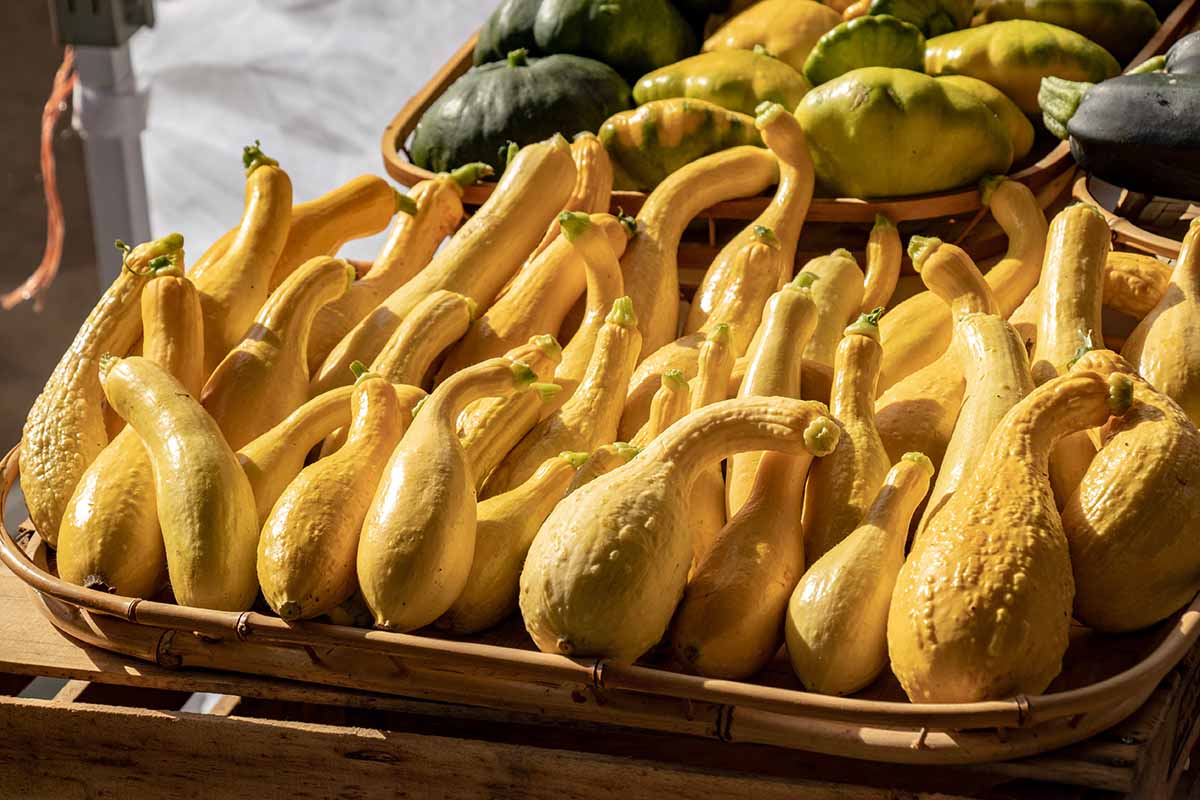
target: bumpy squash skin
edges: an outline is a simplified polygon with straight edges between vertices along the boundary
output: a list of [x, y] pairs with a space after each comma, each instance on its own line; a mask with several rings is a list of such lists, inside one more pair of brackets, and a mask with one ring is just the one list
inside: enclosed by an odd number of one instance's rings
[[153, 466], [155, 495], [173, 593], [181, 605], [228, 611], [247, 611], [257, 595], [258, 584], [254, 569], [258, 530], [253, 491], [235, 455], [210, 416], [173, 377], [146, 359], [134, 357], [123, 359], [110, 358], [101, 367], [101, 383], [112, 407], [138, 433]]
[[679, 370], [672, 370], [662, 375], [660, 388], [653, 397], [649, 419], [631, 440], [629, 444], [640, 449], [644, 447], [673, 423], [688, 413], [690, 405], [690, 390], [688, 382]]
[[462, 338], [468, 332], [475, 310], [474, 303], [466, 296], [446, 290], [435, 290], [414, 307], [370, 365], [370, 369], [392, 383], [406, 384], [428, 388], [427, 376], [438, 357]]
[[309, 397], [307, 359], [308, 334], [317, 311], [326, 303], [342, 295], [354, 280], [354, 267], [347, 262], [327, 257], [319, 257], [312, 260], [288, 279], [261, 310], [243, 340], [224, 358], [205, 384], [200, 401], [217, 422], [231, 447], [240, 448], [290, 414]]
[[631, 297], [638, 312], [644, 354], [649, 355], [677, 337], [679, 283], [677, 265], [678, 246], [686, 227], [697, 214], [723, 200], [754, 195], [778, 181], [780, 172], [777, 158], [770, 152], [757, 147], [745, 146], [730, 149], [695, 161], [674, 173], [650, 194], [637, 217], [637, 233], [621, 260], [625, 294]]
[[[910, 70], [868, 66], [845, 74], [810, 91], [796, 112], [808, 137], [819, 182], [838, 195], [864, 198], [912, 195], [940, 191], [968, 185], [986, 174], [1005, 174], [1013, 161], [1013, 146], [1004, 125], [982, 102], [966, 92]], [[895, 151], [899, 147], [907, 157], [881, 160], [861, 158], [863, 153]]]
[[804, 504], [803, 526], [805, 539], [805, 557], [810, 566], [857, 528], [888, 474], [891, 462], [876, 426], [874, 400], [881, 354], [877, 325], [869, 315], [847, 328], [837, 349], [830, 409], [832, 417], [842, 426], [843, 434], [837, 450], [814, 465], [809, 475], [806, 495], [810, 501]]
[[917, 26], [925, 36], [933, 37], [965, 27], [971, 19], [972, 5], [971, 0], [871, 0], [868, 7], [868, 13], [872, 15], [890, 15]]
[[257, 575], [267, 603], [285, 620], [307, 619], [329, 612], [350, 597], [357, 589], [355, 563], [360, 530], [381, 473], [403, 432], [404, 412], [391, 385], [380, 376], [365, 373], [351, 396], [352, 418], [347, 443], [336, 453], [320, 460], [303, 470], [281, 495], [264, 524], [258, 544]]
[[553, 55], [542, 58], [526, 58], [523, 51], [515, 51], [507, 60], [475, 67], [452, 83], [424, 113], [412, 137], [411, 152], [415, 165], [434, 171], [447, 171], [475, 161], [490, 165], [498, 175], [505, 171], [505, 146], [510, 141], [524, 147], [558, 134], [569, 137], [580, 131], [595, 131], [614, 113], [632, 107], [629, 85], [608, 65], [574, 55]]
[[1003, 92], [986, 82], [966, 75], [941, 75], [937, 81], [955, 86], [968, 92], [987, 105], [1006, 127], [1013, 145], [1013, 162], [1018, 162], [1026, 156], [1032, 148], [1035, 136], [1034, 127], [1023, 111]]
[[918, 527], [918, 536], [973, 472], [990, 435], [1005, 414], [1034, 388], [1025, 344], [1010, 324], [997, 315], [968, 312], [958, 318], [951, 350], [965, 379], [965, 391], [959, 412], [924, 513]]
[[1098, 82], [1117, 75], [1121, 67], [1106, 50], [1077, 33], [1054, 25], [1028, 20], [1008, 20], [937, 36], [927, 42], [925, 69], [929, 75], [960, 74], [981, 79], [999, 89], [1028, 114], [1040, 113], [1037, 97], [1042, 77], [1051, 76], [1077, 81]]
[[482, 494], [486, 499], [510, 491], [529, 479], [541, 463], [554, 453], [565, 451], [587, 451], [616, 440], [622, 402], [640, 350], [641, 340], [631, 302], [625, 297], [616, 302], [599, 336], [587, 371], [578, 388], [556, 413], [535, 425], [490, 476]]
[[1056, 25], [1076, 32], [1102, 47], [1123, 64], [1129, 61], [1157, 31], [1159, 22], [1153, 8], [1141, 0], [1091, 0], [1085, 3], [1074, 0], [983, 0], [977, 3], [975, 22], [979, 24], [1014, 19], [1028, 19]]
[[386, 179], [374, 174], [363, 174], [316, 198], [293, 206], [286, 243], [272, 274], [270, 288], [272, 293], [291, 275], [310, 259], [321, 256], [334, 256], [346, 242], [380, 233], [386, 228], [403, 203], [401, 196]]
[[1122, 350], [1122, 356], [1131, 362], [1146, 380], [1180, 405], [1194, 424], [1200, 424], [1200, 350], [1196, 344], [1200, 339], [1200, 221], [1193, 220], [1186, 235], [1166, 292], [1159, 304], [1146, 316], [1131, 335]]
[[604, 122], [599, 131], [599, 136], [612, 159], [616, 176], [615, 189], [650, 191], [675, 171], [699, 158], [736, 146], [761, 145], [761, 140], [751, 117], [699, 99], [689, 98], [672, 98], [649, 102], [635, 109], [617, 113]]
[[901, 19], [888, 15], [860, 17], [843, 22], [820, 38], [810, 53], [803, 67], [805, 78], [814, 86], [825, 83], [855, 69], [874, 66], [898, 68], [921, 72], [924, 68], [925, 39], [919, 28]]
[[920, 453], [908, 453], [890, 469], [858, 528], [813, 564], [794, 589], [786, 608], [785, 635], [789, 657], [796, 675], [807, 690], [834, 695], [848, 695], [870, 685], [887, 666], [887, 619], [896, 578], [904, 562], [904, 547], [912, 514], [925, 495], [934, 470], [931, 462]]
[[535, 383], [531, 392], [510, 394], [504, 397], [479, 400], [467, 407], [458, 419], [458, 430], [461, 442], [471, 464], [477, 492], [481, 488], [492, 471], [539, 420], [548, 417], [560, 408], [566, 394], [560, 385], [546, 382], [553, 378], [563, 352], [555, 339], [547, 334], [531, 337], [530, 342], [507, 353], [505, 357], [529, 365], [541, 383]]
[[[150, 598], [166, 582], [166, 560], [153, 492], [153, 470], [138, 435], [127, 425], [88, 467], [72, 495], [59, 530], [57, 564], [59, 577], [73, 583], [133, 597]], [[203, 378], [203, 318], [198, 293], [187, 278], [163, 274], [150, 281], [142, 291], [141, 300], [144, 356], [177, 378], [193, 397], [198, 396]]]
[[534, 25], [534, 36], [539, 51], [547, 53], [571, 53], [592, 58], [611, 66], [630, 81], [648, 72], [683, 59], [697, 51], [696, 37], [685, 19], [669, 0], [607, 0], [603, 4], [591, 0], [542, 0]]
[[1106, 307], [1140, 321], [1152, 311], [1166, 293], [1170, 282], [1171, 267], [1155, 257], [1136, 253], [1114, 251], [1109, 254], [1104, 277], [1103, 302]]
[[721, 50], [694, 56], [654, 71], [641, 78], [633, 88], [633, 99], [640, 105], [656, 100], [680, 97], [701, 99], [740, 113], [752, 115], [762, 102], [774, 102], [793, 110], [810, 87], [802, 75], [784, 62], [763, 53], [746, 50]]
[[151, 275], [147, 267], [153, 259], [166, 255], [182, 260], [183, 236], [175, 234], [137, 247], [125, 258], [125, 267], [89, 314], [30, 409], [23, 430], [20, 458], [22, 491], [35, 529], [52, 547], [56, 544], [63, 513], [84, 471], [109, 443], [104, 416], [104, 398], [96, 372], [99, 358], [106, 353], [126, 353], [141, 334], [140, 293]]
[[468, 296], [481, 307], [487, 307], [540, 240], [552, 219], [559, 213], [574, 187], [576, 173], [569, 145], [560, 137], [522, 148], [489, 198], [419, 274], [395, 291], [338, 343], [314, 378], [311, 389], [313, 395], [351, 382], [350, 363], [357, 360], [367, 363], [374, 359], [411, 310], [431, 292], [442, 288]]
[[502, 621], [516, 610], [520, 575], [526, 553], [542, 523], [565, 493], [585, 455], [581, 453], [563, 453], [545, 461], [525, 483], [511, 491], [479, 503], [475, 547], [471, 570], [465, 587], [449, 610], [437, 620], [437, 626], [457, 634], [468, 634], [486, 630]]
[[[807, 278], [801, 278], [775, 293], [767, 304], [745, 374], [736, 397], [747, 398], [759, 396], [800, 398], [801, 394], [801, 354], [810, 341], [819, 322], [819, 310]], [[749, 451], [734, 454], [726, 464], [727, 515], [730, 519], [743, 507], [754, 490], [764, 451]], [[773, 491], [777, 499], [781, 487]], [[783, 481], [789, 485], [795, 481]]]
[[[507, 293], [477, 319], [463, 337], [448, 353], [438, 372], [439, 381], [466, 366], [497, 356], [527, 341], [530, 336], [547, 333], [557, 335], [563, 320], [586, 287], [586, 269], [584, 259], [566, 237], [559, 237], [518, 273]], [[618, 260], [624, 252], [631, 233], [623, 221], [607, 213], [590, 215], [589, 223], [601, 229], [607, 245]], [[587, 217], [583, 212], [562, 212]]]
[[1129, 380], [1113, 383], [1097, 373], [1076, 373], [1048, 381], [1011, 409], [992, 434], [976, 469], [916, 543], [898, 578], [888, 617], [888, 650], [894, 674], [913, 702], [974, 702], [1042, 692], [1059, 672], [1067, 644], [1074, 589], [1068, 547], [1047, 474], [1050, 446], [1064, 434], [1101, 424], [1113, 413], [1122, 413], [1129, 408]]
[[736, 15], [719, 27], [703, 44], [702, 51], [707, 52], [732, 49], [753, 50], [755, 46], [763, 46], [766, 51], [798, 71], [802, 70], [807, 56], [821, 36], [841, 23], [841, 16], [830, 6], [811, 0], [764, 0], [746, 11]]
[[755, 123], [771, 151], [779, 160], [779, 180], [773, 200], [754, 221], [724, 247], [710, 266], [695, 294], [684, 327], [686, 334], [701, 331], [710, 323], [728, 322], [735, 327], [738, 355], [743, 355], [760, 316], [756, 308], [747, 318], [740, 315], [712, 318], [719, 305], [732, 298], [741, 298], [745, 291], [738, 287], [738, 272], [733, 265], [740, 248], [760, 235], [763, 228], [773, 233], [779, 245], [780, 264], [777, 285], [779, 289], [791, 279], [800, 235], [811, 203], [815, 181], [814, 167], [803, 129], [781, 106], [771, 105], [760, 111]]
[[1200, 588], [1200, 556], [1196, 511], [1200, 504], [1200, 432], [1175, 403], [1136, 375], [1129, 363], [1109, 351], [1095, 351], [1083, 357], [1071, 370], [1128, 375], [1132, 381], [1135, 405], [1124, 417], [1111, 419], [1102, 430], [1103, 445], [1075, 493], [1063, 509], [1063, 526], [1071, 551], [1071, 562], [1076, 583], [1075, 615], [1083, 623], [1097, 630], [1116, 632], [1132, 631], [1152, 625], [1187, 604]]
[[[1036, 286], [1041, 271], [1048, 232], [1048, 224], [1035, 196], [1027, 187], [1016, 181], [1001, 178], [985, 179], [981, 190], [984, 201], [1010, 240], [1006, 255], [989, 270], [985, 277], [993, 293], [1001, 316], [1011, 316]], [[879, 321], [884, 354], [879, 383], [879, 392], [884, 392], [907, 376], [932, 363], [945, 353], [951, 342], [953, 326], [950, 310], [933, 292], [922, 292], [896, 305]], [[919, 448], [909, 448], [893, 454], [895, 458], [909, 450], [930, 453]]]
[[[323, 307], [314, 319], [309, 338], [308, 363], [310, 374], [317, 371], [329, 353], [352, 328], [391, 293], [409, 280], [429, 263], [442, 241], [455, 230], [463, 218], [462, 187], [459, 180], [447, 173], [414, 186], [407, 198], [415, 205], [415, 213], [399, 213], [388, 237], [368, 272], [353, 283], [343, 296]], [[472, 170], [470, 177], [481, 174], [484, 170]]]
[[287, 241], [292, 212], [292, 185], [287, 173], [254, 146], [245, 148], [247, 170], [244, 214], [236, 235], [220, 258], [192, 270], [190, 276], [200, 293], [204, 310], [205, 372], [210, 375], [226, 354], [240, 342], [270, 293], [272, 276]]
[[803, 353], [804, 359], [833, 367], [836, 351], [844, 329], [860, 311], [866, 278], [854, 258], [847, 250], [839, 249], [829, 255], [816, 258], [808, 262], [800, 272], [816, 276], [817, 280], [811, 285], [811, 291], [818, 310], [817, 326]]
[[565, 498], [547, 518], [530, 548], [520, 580], [520, 606], [527, 630], [541, 651], [582, 657], [595, 656], [626, 662], [635, 660], [661, 639], [685, 587], [692, 556], [692, 543], [686, 524], [688, 500], [697, 473], [732, 452], [772, 447], [796, 456], [806, 451], [821, 456], [835, 447], [839, 431], [824, 414], [824, 406], [786, 398], [756, 398], [721, 402], [681, 419], [629, 464], [599, 478]]
[[467, 582], [474, 552], [477, 512], [472, 471], [455, 429], [454, 420], [465, 406], [474, 400], [527, 388], [534, 376], [527, 366], [505, 359], [494, 359], [462, 371], [443, 383], [426, 401], [387, 463], [364, 521], [357, 554], [357, 573], [363, 596], [379, 627], [400, 631], [415, 630], [434, 621], [449, 609]]
[[[721, 463], [704, 468], [693, 482], [689, 520], [693, 543], [693, 569], [706, 556], [726, 522], [727, 516], [725, 479]], [[700, 349], [697, 377], [693, 381], [691, 412], [725, 400], [737, 393], [737, 388], [730, 392], [730, 377], [736, 360], [731, 345], [729, 327], [718, 325], [709, 335]]]

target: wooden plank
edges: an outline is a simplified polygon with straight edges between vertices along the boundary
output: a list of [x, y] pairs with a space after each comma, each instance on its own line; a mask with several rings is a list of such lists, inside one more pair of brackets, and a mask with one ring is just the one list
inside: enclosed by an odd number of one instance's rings
[[68, 681], [54, 696], [54, 701], [61, 704], [71, 703], [79, 700], [80, 696], [92, 685], [89, 681], [73, 679]]
[[[356, 728], [114, 708], [95, 705], [0, 699], [0, 726], [10, 742], [22, 743], [0, 750], [0, 796], [110, 799], [159, 796], [208, 799], [217, 785], [230, 796], [307, 798], [393, 796], [433, 798], [523, 798], [527, 800], [561, 800], [618, 794], [627, 800], [685, 796], [782, 800], [803, 797], [813, 800], [954, 800], [955, 796], [939, 793], [918, 793], [734, 774], [714, 770], [670, 768], [642, 758], [622, 758], [492, 742]], [[146, 743], [153, 743], [153, 758], [147, 758]]]

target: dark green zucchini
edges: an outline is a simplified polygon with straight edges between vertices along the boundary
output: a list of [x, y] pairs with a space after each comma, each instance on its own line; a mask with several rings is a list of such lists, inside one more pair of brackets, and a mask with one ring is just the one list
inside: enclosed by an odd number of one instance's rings
[[473, 61], [475, 65], [505, 60], [509, 52], [524, 48], [528, 53], [537, 54], [533, 30], [537, 15], [543, 0], [503, 0], [490, 16], [480, 32], [475, 48]]
[[594, 58], [607, 64], [631, 82], [653, 70], [695, 54], [698, 50], [697, 36], [679, 11], [667, 0], [542, 0], [534, 26], [534, 38], [539, 51], [545, 53], [567, 53]]
[[1181, 38], [1167, 51], [1165, 63], [1165, 70], [1169, 73], [1177, 75], [1195, 75], [1200, 74], [1200, 31], [1196, 31]]
[[1052, 77], [1043, 78], [1039, 99], [1047, 129], [1061, 138], [1069, 139], [1073, 155], [1084, 169], [1115, 185], [1140, 192], [1193, 201], [1200, 200], [1200, 112], [1200, 76], [1150, 73], [1119, 76], [1098, 84], [1080, 83]]
[[483, 162], [492, 166], [498, 175], [504, 171], [508, 141], [521, 146], [543, 140], [558, 132], [569, 138], [581, 131], [595, 131], [613, 114], [631, 107], [630, 87], [613, 69], [597, 61], [573, 55], [559, 55], [527, 59], [523, 49], [510, 53], [506, 61], [475, 66], [451, 85], [424, 113], [414, 132], [410, 153], [416, 165], [436, 172], [447, 171], [467, 163]]

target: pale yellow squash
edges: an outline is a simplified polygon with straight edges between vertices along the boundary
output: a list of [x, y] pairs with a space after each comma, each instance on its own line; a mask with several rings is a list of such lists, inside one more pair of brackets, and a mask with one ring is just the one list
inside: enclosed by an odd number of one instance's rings
[[899, 233], [894, 223], [882, 214], [877, 214], [868, 241], [866, 251], [866, 267], [862, 305], [862, 313], [869, 313], [876, 308], [889, 306], [899, 280], [903, 255], [903, 247]]
[[477, 308], [468, 296], [446, 290], [435, 290], [417, 304], [371, 363], [370, 369], [394, 383], [408, 384], [428, 388], [430, 372], [438, 357], [467, 333]]
[[630, 461], [640, 453], [641, 449], [624, 442], [614, 442], [597, 448], [587, 455], [586, 459], [579, 467], [569, 485], [565, 494], [570, 494], [593, 480], [614, 470]]
[[[703, 469], [694, 480], [689, 511], [689, 525], [692, 531], [693, 551], [693, 568], [706, 556], [726, 522], [726, 486], [722, 465], [717, 463]], [[738, 390], [730, 388], [735, 359], [729, 326], [718, 323], [708, 335], [699, 352], [697, 377], [693, 380], [691, 412], [736, 396]]]
[[651, 406], [649, 420], [628, 443], [640, 449], [644, 447], [667, 428], [690, 410], [690, 390], [688, 382], [680, 370], [669, 370], [661, 376], [661, 385], [659, 391], [655, 393]]
[[802, 354], [805, 360], [833, 367], [837, 347], [844, 329], [860, 312], [866, 279], [851, 253], [840, 248], [828, 255], [816, 258], [806, 264], [801, 271], [817, 278], [811, 289], [814, 301], [817, 307], [817, 325]]

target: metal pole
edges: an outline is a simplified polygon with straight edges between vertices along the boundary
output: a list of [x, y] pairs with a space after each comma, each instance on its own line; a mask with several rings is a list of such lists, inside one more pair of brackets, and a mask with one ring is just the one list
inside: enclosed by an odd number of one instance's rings
[[146, 125], [146, 94], [138, 92], [127, 42], [116, 47], [77, 46], [75, 52], [77, 79], [74, 95], [73, 125], [83, 138], [97, 262], [102, 286], [108, 285], [119, 273], [122, 260], [112, 244], [118, 237], [134, 244], [151, 239], [146, 186], [140, 136]]

